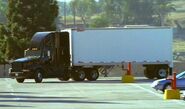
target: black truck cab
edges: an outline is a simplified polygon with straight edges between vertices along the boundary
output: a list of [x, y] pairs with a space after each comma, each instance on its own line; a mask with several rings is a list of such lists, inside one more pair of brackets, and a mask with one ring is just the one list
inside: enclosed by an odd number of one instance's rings
[[26, 79], [35, 79], [35, 82], [39, 83], [42, 82], [43, 77], [44, 78], [50, 78], [57, 77], [59, 78], [63, 76], [64, 72], [66, 72], [69, 66], [70, 66], [70, 62], [69, 43], [69, 36], [67, 32], [36, 32], [32, 39], [30, 47], [26, 50], [25, 51], [25, 56], [22, 58], [14, 60], [11, 64], [12, 66], [10, 70], [9, 69], [9, 74], [11, 78], [16, 78], [17, 82], [22, 83]]
[[12, 66], [9, 71], [9, 74], [11, 78], [16, 78], [17, 82], [22, 83], [23, 83], [25, 79], [35, 79], [36, 84], [37, 83], [41, 83], [44, 77], [45, 78], [58, 78], [61, 80], [67, 81], [71, 78], [76, 81], [82, 81], [86, 78], [91, 81], [92, 81], [96, 80], [99, 76], [98, 70], [98, 66], [87, 68], [89, 67], [77, 66], [73, 66], [72, 61], [72, 54], [70, 51], [70, 41], [71, 43], [69, 32], [36, 32], [31, 41], [30, 47], [26, 50], [25, 51], [25, 56], [22, 58], [14, 60], [11, 64]]

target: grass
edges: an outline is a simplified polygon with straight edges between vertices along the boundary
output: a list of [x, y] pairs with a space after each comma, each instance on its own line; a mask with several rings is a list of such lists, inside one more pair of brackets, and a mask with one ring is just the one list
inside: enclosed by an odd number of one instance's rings
[[174, 38], [173, 47], [173, 51], [176, 52], [185, 52], [185, 40], [175, 39]]

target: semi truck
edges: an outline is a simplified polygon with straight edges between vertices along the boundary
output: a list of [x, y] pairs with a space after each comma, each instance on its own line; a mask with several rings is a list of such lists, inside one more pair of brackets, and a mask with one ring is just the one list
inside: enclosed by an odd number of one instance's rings
[[94, 81], [98, 79], [99, 75], [99, 68], [106, 68], [110, 66], [120, 66], [124, 65], [128, 63], [140, 64], [145, 67], [144, 74], [147, 78], [163, 78], [167, 76], [169, 72], [169, 69], [173, 67], [172, 42], [173, 37], [172, 34], [172, 28], [164, 27], [139, 27], [131, 28], [126, 27], [124, 28], [113, 28], [91, 29], [80, 30], [78, 29], [66, 29], [59, 31], [38, 32], [32, 37], [30, 46], [25, 52], [25, 56], [22, 58], [14, 60], [11, 64], [11, 68], [9, 70], [9, 74], [11, 78], [15, 78], [19, 83], [23, 83], [25, 79], [35, 79], [35, 83], [41, 83], [44, 78], [58, 78], [66, 81], [71, 78], [76, 81], [83, 81], [86, 79], [90, 81]]

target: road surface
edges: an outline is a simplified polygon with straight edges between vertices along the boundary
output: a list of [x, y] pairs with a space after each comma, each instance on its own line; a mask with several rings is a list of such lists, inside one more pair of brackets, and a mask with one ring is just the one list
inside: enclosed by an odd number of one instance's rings
[[141, 78], [137, 79], [136, 83], [126, 84], [121, 82], [121, 77], [100, 77], [97, 81], [89, 82], [90, 81], [81, 82], [67, 81], [69, 82], [60, 81], [57, 79], [46, 79], [41, 83], [35, 83], [34, 80], [27, 80], [22, 84], [16, 82], [15, 79], [4, 78], [0, 78], [0, 109], [184, 109], [185, 105], [185, 101], [181, 99], [181, 100], [163, 100], [163, 94], [154, 90], [150, 86], [152, 80], [148, 80]]

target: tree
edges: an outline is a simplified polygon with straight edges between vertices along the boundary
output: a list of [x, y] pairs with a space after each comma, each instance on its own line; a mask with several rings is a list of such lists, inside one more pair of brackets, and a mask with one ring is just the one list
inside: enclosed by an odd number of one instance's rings
[[159, 21], [159, 25], [162, 26], [166, 25], [165, 24], [165, 18], [170, 12], [175, 11], [174, 5], [173, 5], [170, 3], [174, 0], [155, 0], [153, 1], [154, 5], [154, 9], [155, 13], [158, 17]]
[[130, 24], [150, 24], [153, 20], [153, 9], [152, 0], [100, 0], [99, 3], [101, 3], [104, 11], [105, 11], [106, 15], [106, 16], [112, 23], [112, 25], [117, 24], [119, 26]]
[[109, 25], [109, 21], [105, 16], [104, 14], [99, 14], [101, 15], [98, 15], [93, 18], [92, 19], [90, 26], [90, 27], [95, 28], [96, 28], [99, 27], [97, 28], [104, 27], [108, 27]]
[[131, 23], [134, 24], [152, 24], [154, 19], [153, 18], [154, 11], [153, 8], [153, 0], [136, 0], [138, 1], [134, 0], [126, 0], [127, 2], [127, 6], [128, 4], [127, 8], [129, 9], [127, 9], [129, 13], [132, 13], [128, 16], [132, 19]]
[[9, 29], [10, 29], [13, 36], [20, 38], [26, 38], [30, 39], [34, 33], [38, 31], [42, 31], [55, 30], [55, 26], [54, 21], [58, 14], [58, 10], [57, 1], [55, 0], [9, 0], [8, 8], [8, 12], [7, 16], [9, 24]]
[[0, 24], [0, 64], [5, 64], [6, 54], [5, 56], [6, 48], [6, 41], [5, 37], [8, 36], [9, 33], [5, 25]]
[[[55, 22], [54, 24], [55, 19], [58, 15], [58, 8], [57, 1], [55, 0], [8, 0], [8, 6], [7, 15], [8, 23], [7, 27], [10, 33], [10, 35], [8, 35], [6, 39], [7, 39], [6, 53], [8, 58], [15, 58], [20, 57], [23, 55], [23, 51], [27, 46], [28, 48], [27, 42], [30, 41], [31, 38], [35, 32], [42, 31], [50, 31], [55, 30]], [[14, 52], [17, 51], [19, 52]]]
[[0, 0], [0, 23], [2, 23], [2, 24], [6, 22], [6, 13], [7, 7], [6, 9], [7, 5], [7, 0]]
[[70, 4], [71, 7], [73, 11], [73, 13], [77, 15], [78, 17], [79, 15], [84, 25], [86, 26], [88, 18], [89, 20], [91, 16], [96, 13], [96, 1], [94, 0], [72, 0]]
[[103, 10], [105, 13], [107, 19], [111, 22], [112, 22], [112, 25], [117, 24], [121, 25], [122, 23], [123, 25], [124, 19], [126, 14], [124, 13], [128, 13], [125, 11], [128, 11], [124, 8], [126, 8], [126, 4], [127, 5], [125, 0], [100, 0], [99, 3], [102, 4]]

